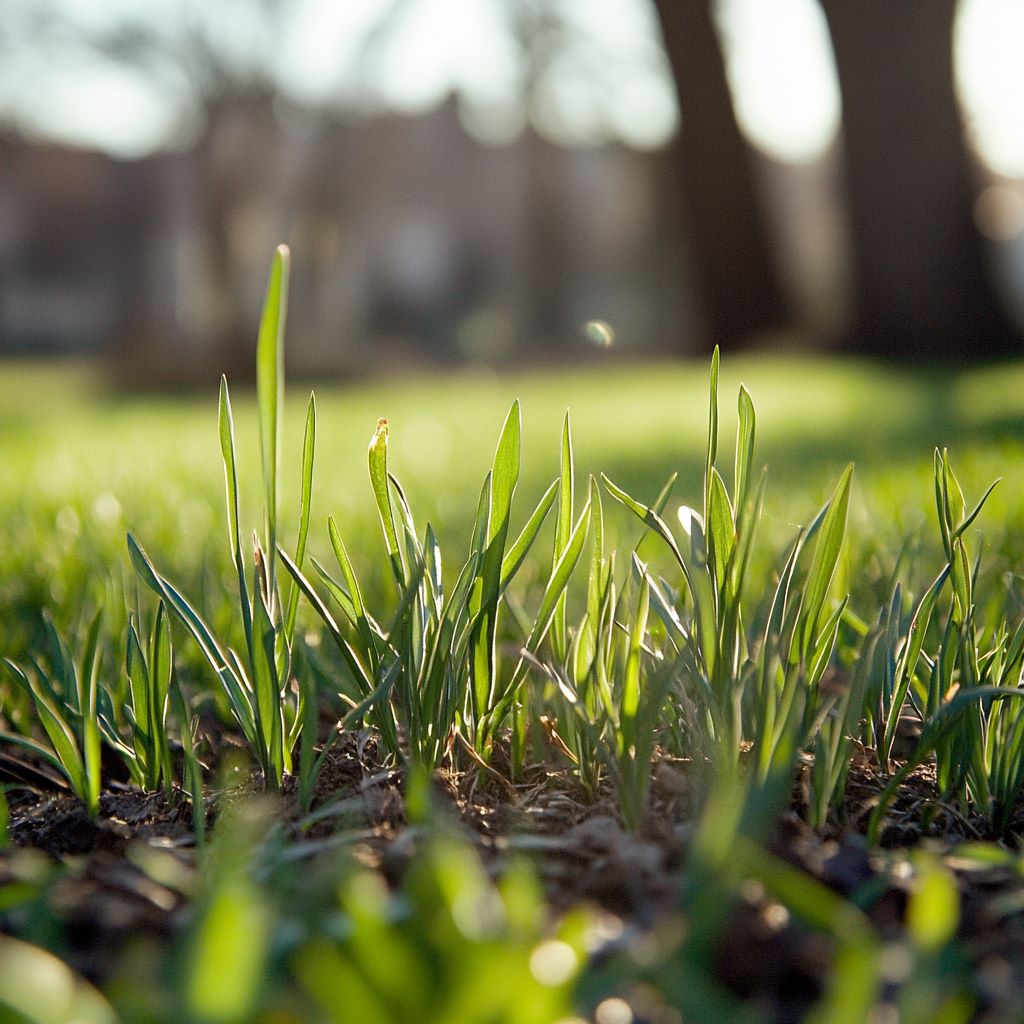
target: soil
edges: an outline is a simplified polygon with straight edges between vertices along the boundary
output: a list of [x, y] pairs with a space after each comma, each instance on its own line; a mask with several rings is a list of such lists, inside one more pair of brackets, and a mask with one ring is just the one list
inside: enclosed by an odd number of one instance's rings
[[[656, 928], [678, 901], [679, 879], [693, 830], [695, 796], [688, 765], [662, 760], [652, 779], [649, 814], [635, 836], [622, 829], [611, 794], [587, 795], [564, 769], [537, 765], [515, 786], [482, 769], [460, 775], [440, 773], [435, 780], [436, 803], [448, 806], [496, 874], [511, 853], [528, 855], [536, 866], [555, 912], [586, 902], [615, 917], [633, 934]], [[852, 766], [840, 820], [817, 832], [806, 825], [802, 779], [796, 779], [792, 804], [766, 845], [771, 852], [846, 898], [856, 898], [884, 941], [898, 941], [904, 930], [909, 881], [904, 852], [923, 846], [940, 856], [954, 873], [961, 897], [960, 944], [978, 988], [977, 1021], [993, 1024], [1020, 1020], [1024, 994], [1024, 875], [1010, 865], [983, 865], [956, 855], [962, 841], [987, 838], [983, 820], [964, 817], [941, 803], [928, 765], [909, 776], [890, 810], [880, 849], [870, 850], [864, 838], [867, 818], [887, 780], [866, 758]], [[18, 924], [3, 911], [3, 889], [39, 875], [42, 859], [65, 866], [48, 892], [49, 910], [64, 931], [65, 959], [87, 979], [102, 985], [133, 937], [171, 938], [188, 917], [188, 884], [177, 886], [151, 876], [145, 851], [154, 848], [173, 854], [187, 879], [196, 861], [191, 811], [186, 802], [116, 784], [102, 794], [100, 817], [91, 821], [78, 801], [47, 776], [0, 764], [0, 782], [9, 783], [11, 849], [0, 850], [0, 932]], [[318, 781], [311, 815], [300, 815], [291, 779], [282, 792], [282, 822], [298, 858], [343, 846], [396, 884], [415, 853], [419, 831], [407, 824], [400, 771], [379, 762], [374, 740], [365, 735], [346, 735], [331, 752]], [[774, 1022], [796, 1021], [826, 988], [831, 962], [830, 943], [779, 909], [758, 885], [745, 886], [721, 936], [716, 959], [719, 981], [735, 994], [758, 1005]], [[219, 798], [212, 795], [206, 811], [214, 829]], [[1013, 830], [1024, 835], [1024, 815]]]

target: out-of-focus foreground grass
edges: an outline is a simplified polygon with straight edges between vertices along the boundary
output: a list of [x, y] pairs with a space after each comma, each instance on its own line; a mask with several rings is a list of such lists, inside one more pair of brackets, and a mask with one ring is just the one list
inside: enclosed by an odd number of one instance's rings
[[[206, 392], [185, 397], [137, 396], [110, 392], [90, 367], [0, 363], [0, 551], [0, 649], [15, 656], [31, 643], [43, 606], [71, 628], [101, 604], [130, 605], [136, 584], [125, 557], [125, 534], [129, 527], [192, 594], [219, 590], [227, 557], [215, 380]], [[570, 411], [579, 472], [604, 472], [639, 497], [651, 501], [671, 472], [680, 473], [668, 514], [681, 501], [699, 506], [707, 413], [707, 365], [697, 361], [596, 365], [570, 370], [541, 369], [499, 376], [480, 370], [409, 375], [350, 385], [318, 384], [318, 428], [311, 550], [326, 550], [325, 517], [334, 514], [357, 563], [369, 567], [380, 543], [366, 467], [366, 447], [380, 416], [390, 419], [390, 466], [405, 488], [421, 528], [429, 518], [443, 541], [465, 539], [502, 422], [513, 398], [522, 399], [524, 432], [520, 517], [557, 473], [561, 418]], [[758, 410], [758, 449], [769, 470], [765, 521], [767, 549], [776, 551], [827, 497], [846, 461], [858, 465], [850, 526], [849, 584], [854, 591], [883, 584], [909, 537], [922, 539], [921, 579], [938, 568], [931, 451], [948, 444], [970, 504], [995, 477], [1003, 478], [978, 524], [987, 539], [989, 577], [1005, 580], [1024, 550], [1024, 364], [958, 370], [913, 370], [826, 358], [760, 355], [725, 358], [721, 380], [722, 452], [733, 442], [735, 391], [745, 382]], [[234, 389], [244, 519], [257, 524], [259, 473], [254, 397]], [[292, 384], [285, 415], [282, 511], [287, 526], [295, 521], [306, 387]], [[619, 528], [636, 532], [625, 515]]]

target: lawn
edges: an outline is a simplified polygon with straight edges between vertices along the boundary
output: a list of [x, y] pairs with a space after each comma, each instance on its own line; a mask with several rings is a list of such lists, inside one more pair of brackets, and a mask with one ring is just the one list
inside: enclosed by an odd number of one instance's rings
[[[262, 350], [261, 392], [146, 397], [109, 390], [96, 368], [6, 363], [0, 425], [0, 652], [11, 660], [0, 681], [0, 815], [0, 1002], [0, 1020], [562, 1022], [1011, 1020], [1024, 986], [1020, 789], [1024, 780], [1020, 610], [1024, 365], [923, 370], [780, 354], [726, 356], [717, 377], [710, 454], [708, 362], [606, 363], [498, 375], [473, 369], [316, 387], [315, 463], [304, 388], [289, 383], [278, 450], [274, 440], [275, 332]], [[280, 461], [280, 499], [260, 456], [260, 437]], [[238, 512], [225, 518], [225, 464], [238, 485]]]

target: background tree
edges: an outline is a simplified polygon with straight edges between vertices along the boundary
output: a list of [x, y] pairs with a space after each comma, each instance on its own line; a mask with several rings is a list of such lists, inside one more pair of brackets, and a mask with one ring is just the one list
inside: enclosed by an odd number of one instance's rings
[[730, 346], [793, 324], [792, 308], [779, 274], [755, 174], [750, 147], [738, 127], [710, 0], [656, 0], [656, 6], [682, 112], [682, 130], [673, 144], [678, 172], [677, 184], [691, 248], [692, 274], [706, 329], [706, 345]]
[[852, 248], [854, 315], [845, 347], [866, 354], [913, 358], [998, 356], [1021, 351], [1020, 331], [1008, 318], [991, 281], [984, 244], [973, 222], [974, 183], [954, 86], [953, 31], [957, 0], [821, 0], [832, 38], [842, 96], [845, 181]]

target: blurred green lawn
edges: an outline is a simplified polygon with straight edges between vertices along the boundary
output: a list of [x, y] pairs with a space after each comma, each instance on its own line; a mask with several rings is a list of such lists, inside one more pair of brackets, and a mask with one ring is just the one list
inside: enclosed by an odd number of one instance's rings
[[[59, 620], [109, 598], [110, 583], [131, 588], [123, 537], [130, 528], [172, 578], [210, 587], [226, 556], [221, 467], [217, 431], [216, 380], [205, 394], [176, 397], [134, 396], [111, 392], [89, 367], [0, 362], [0, 543], [4, 552], [0, 580], [0, 642], [19, 647], [40, 604], [52, 605]], [[378, 563], [379, 546], [366, 470], [366, 447], [380, 415], [390, 419], [390, 466], [407, 490], [420, 528], [428, 518], [459, 555], [504, 416], [514, 397], [522, 400], [524, 443], [519, 522], [557, 471], [561, 420], [571, 410], [581, 500], [587, 473], [603, 471], [641, 499], [652, 500], [669, 473], [680, 472], [673, 501], [699, 504], [707, 417], [707, 363], [658, 361], [499, 375], [478, 370], [410, 375], [351, 385], [317, 385], [318, 423], [312, 552], [327, 555], [325, 515], [334, 514], [358, 566]], [[722, 359], [720, 464], [730, 465], [737, 387], [744, 382], [757, 406], [759, 461], [770, 467], [764, 529], [774, 551], [813, 517], [848, 460], [858, 465], [851, 516], [852, 570], [862, 585], [865, 572], [884, 581], [906, 537], [923, 537], [930, 552], [937, 546], [931, 479], [932, 448], [947, 444], [970, 504], [997, 475], [1004, 479], [978, 523], [997, 555], [995, 569], [1015, 572], [1024, 530], [1024, 363], [958, 370], [912, 370], [837, 359], [763, 355]], [[241, 390], [233, 396], [245, 521], [259, 525], [259, 461], [253, 395]], [[298, 464], [307, 388], [293, 385], [286, 407], [282, 518], [294, 523], [298, 496]], [[636, 531], [623, 511], [615, 507], [611, 529]], [[934, 574], [933, 560], [924, 557], [921, 572]]]

